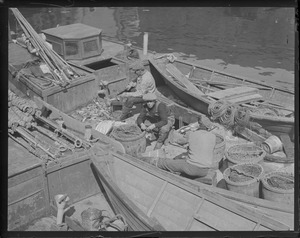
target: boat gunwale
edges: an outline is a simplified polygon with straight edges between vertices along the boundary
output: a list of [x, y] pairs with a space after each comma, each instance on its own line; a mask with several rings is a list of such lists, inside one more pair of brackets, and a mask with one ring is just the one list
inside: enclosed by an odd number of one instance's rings
[[192, 62], [187, 62], [183, 60], [179, 59], [174, 60], [183, 64], [193, 66], [202, 70], [206, 70], [212, 72], [210, 73], [215, 73], [219, 74], [223, 76], [228, 76], [241, 81], [245, 82], [259, 85], [272, 89], [291, 94], [294, 94], [294, 91], [288, 90], [290, 89], [281, 88], [277, 86], [271, 86], [265, 83], [263, 83], [255, 79], [250, 78], [238, 75], [236, 75], [222, 71], [218, 70], [215, 70], [209, 67], [205, 66], [201, 66]]
[[[167, 171], [161, 170], [147, 163], [136, 158], [126, 154], [121, 154], [123, 153], [116, 151], [118, 152], [111, 152], [112, 155], [145, 171], [159, 177], [164, 176], [168, 177], [168, 182], [175, 185], [181, 182], [177, 180], [182, 180], [183, 184], [188, 187], [192, 185], [197, 188], [191, 188], [189, 189], [194, 189], [198, 188], [196, 192], [200, 192], [204, 190], [213, 191], [219, 194], [219, 191], [226, 191], [223, 193], [221, 192], [222, 196], [227, 193], [229, 194], [225, 197], [230, 200], [235, 198], [235, 200], [249, 204], [248, 201], [244, 201], [238, 198], [239, 194], [240, 196], [246, 199], [246, 195], [241, 194], [232, 192], [233, 191], [227, 192], [228, 190], [210, 186], [202, 183], [199, 186], [199, 182], [194, 181], [180, 176]], [[284, 212], [294, 214], [293, 206], [287, 205], [283, 205], [276, 202], [266, 200], [259, 198], [249, 197], [254, 201], [252, 205], [259, 206]], [[262, 203], [267, 203], [267, 206], [266, 206]], [[229, 196], [230, 193], [233, 193], [233, 195]], [[233, 196], [237, 194], [237, 197]], [[203, 186], [203, 188], [200, 187]]]

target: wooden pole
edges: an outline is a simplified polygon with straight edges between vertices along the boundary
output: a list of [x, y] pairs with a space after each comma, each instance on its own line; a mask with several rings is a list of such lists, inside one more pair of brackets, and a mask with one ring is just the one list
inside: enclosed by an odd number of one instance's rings
[[143, 55], [146, 56], [147, 55], [148, 47], [148, 32], [144, 32], [143, 43]]

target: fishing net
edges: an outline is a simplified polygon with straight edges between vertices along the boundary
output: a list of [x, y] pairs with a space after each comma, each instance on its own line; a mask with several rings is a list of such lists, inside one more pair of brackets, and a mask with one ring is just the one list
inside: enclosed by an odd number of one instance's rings
[[134, 139], [142, 133], [141, 129], [135, 124], [124, 124], [126, 125], [121, 125], [117, 127], [114, 128], [111, 134], [112, 136], [125, 140], [130, 140]]
[[232, 146], [227, 150], [226, 154], [226, 158], [230, 161], [234, 163], [242, 163], [249, 162], [254, 163], [258, 162], [263, 159], [266, 154], [266, 152], [261, 148], [255, 145], [239, 144], [237, 145]]
[[227, 176], [230, 181], [239, 183], [249, 181], [257, 178], [261, 175], [262, 171], [262, 167], [256, 164], [239, 164], [241, 165], [234, 166], [229, 168], [229, 173]]

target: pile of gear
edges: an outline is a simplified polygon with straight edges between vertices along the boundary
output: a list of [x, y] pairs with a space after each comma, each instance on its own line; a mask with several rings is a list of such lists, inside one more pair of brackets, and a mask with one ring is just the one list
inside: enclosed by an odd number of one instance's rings
[[111, 108], [107, 106], [104, 100], [100, 100], [95, 99], [93, 102], [72, 112], [70, 116], [79, 121], [84, 122], [92, 126], [92, 128], [96, 128], [96, 127], [101, 121], [105, 120], [109, 120], [113, 118], [111, 115]]
[[[73, 80], [81, 76], [82, 76], [82, 72], [80, 72], [70, 65], [63, 59], [52, 49], [48, 45], [44, 38], [37, 34], [37, 33], [23, 16], [17, 8], [11, 8], [12, 11], [17, 21], [21, 27], [23, 31], [22, 37], [15, 39], [17, 40], [12, 41], [20, 45], [25, 48], [27, 48], [29, 52], [37, 55], [43, 62], [41, 69], [44, 73], [49, 75], [49, 77], [43, 77], [42, 80], [50, 82], [55, 85], [59, 85], [63, 87], [67, 86]], [[29, 77], [27, 73], [22, 72], [25, 76]]]
[[89, 149], [92, 145], [87, 141], [78, 137], [74, 134], [63, 127], [63, 120], [61, 124], [58, 121], [54, 122], [42, 116], [42, 113], [36, 104], [32, 100], [19, 97], [9, 89], [8, 94], [8, 136], [16, 142], [20, 144], [28, 150], [29, 152], [42, 159], [46, 164], [51, 161], [59, 162], [57, 159], [62, 156], [84, 149]]

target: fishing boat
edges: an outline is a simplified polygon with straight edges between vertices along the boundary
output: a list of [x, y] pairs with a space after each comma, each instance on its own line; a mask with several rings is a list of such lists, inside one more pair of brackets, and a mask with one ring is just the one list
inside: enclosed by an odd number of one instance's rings
[[256, 122], [269, 132], [275, 135], [288, 134], [293, 138], [294, 130], [294, 91], [270, 85], [251, 79], [215, 70], [199, 65], [171, 57], [171, 61], [167, 59], [166, 55], [156, 56], [149, 60], [150, 62], [151, 73], [156, 77], [157, 81], [163, 82], [171, 88], [180, 99], [192, 108], [204, 114], [212, 116], [213, 108], [214, 103], [222, 101], [230, 102], [230, 105], [236, 104], [250, 110], [250, 121]]
[[[53, 160], [45, 164], [43, 160], [32, 155], [13, 140], [9, 141], [11, 145], [9, 149], [8, 206], [8, 224], [9, 230], [30, 230], [37, 219], [46, 218], [57, 213], [54, 198], [57, 194], [67, 194], [70, 199], [68, 210], [65, 217], [65, 222], [71, 230], [84, 231], [81, 220], [81, 213], [90, 207], [108, 211], [111, 217], [119, 214], [123, 217], [129, 230], [138, 231], [158, 231], [167, 230], [206, 231], [245, 230], [292, 230], [292, 211], [285, 207], [272, 202], [257, 202], [253, 198], [247, 206], [243, 197], [239, 200], [241, 204], [235, 202], [218, 193], [192, 183], [186, 179], [161, 170], [138, 159], [124, 153], [124, 148], [116, 141], [96, 131], [92, 131], [92, 136], [98, 139], [93, 141], [93, 145], [84, 149]], [[55, 128], [55, 118], [59, 117], [63, 121], [68, 134], [82, 141], [81, 145], [87, 143], [84, 138], [86, 130], [84, 123], [77, 121], [39, 98], [35, 98], [38, 108], [48, 111], [46, 118], [38, 113], [34, 115], [36, 119]], [[56, 221], [52, 219], [52, 230]], [[26, 153], [25, 157], [19, 154]], [[36, 135], [35, 139], [42, 137]], [[50, 130], [44, 137], [50, 134]], [[273, 210], [268, 211], [272, 206]], [[22, 128], [21, 124], [17, 128]], [[21, 129], [16, 132], [21, 133]], [[65, 131], [60, 132], [65, 135]]]
[[291, 222], [292, 215], [284, 212], [282, 213], [278, 211], [278, 215], [275, 219], [267, 212], [263, 213], [258, 209], [242, 205], [204, 188], [198, 190], [194, 188], [187, 182], [176, 176], [160, 170], [153, 166], [120, 153], [108, 152], [95, 153], [92, 160], [97, 170], [99, 178], [102, 182], [110, 200], [117, 211], [122, 213], [122, 206], [123, 202], [119, 200], [117, 194], [122, 193], [137, 205], [141, 211], [149, 217], [155, 218], [166, 230], [173, 231], [205, 231], [252, 230], [271, 230], [290, 229], [286, 219], [279, 222], [283, 217], [282, 214]]
[[[20, 166], [20, 159], [18, 169], [12, 169], [17, 161], [12, 161], [9, 173], [8, 184], [9, 188], [8, 221], [8, 230], [20, 231], [24, 230], [33, 231], [32, 227], [41, 228], [36, 221], [44, 221], [43, 231], [54, 230], [49, 224], [50, 217], [56, 215], [57, 209], [53, 198], [58, 194], [67, 194], [70, 199], [64, 219], [69, 231], [85, 231], [81, 221], [81, 213], [88, 208], [103, 210], [112, 217], [116, 214], [120, 214], [124, 217], [129, 230], [137, 231], [192, 230], [196, 231], [235, 230], [291, 230], [289, 226], [272, 218], [265, 214], [235, 203], [223, 197], [208, 191], [199, 192], [177, 182], [173, 179], [153, 171], [147, 172], [145, 166], [142, 170], [138, 163], [134, 166], [134, 162], [128, 163], [118, 159], [115, 163], [115, 169], [103, 167], [111, 158], [109, 151], [97, 148], [93, 154], [87, 153], [66, 158], [60, 164], [51, 163], [45, 169], [40, 161], [27, 157], [26, 165]], [[127, 177], [122, 184], [117, 184], [111, 174], [117, 172], [116, 167], [122, 169], [118, 176], [123, 174]], [[147, 186], [133, 186], [133, 182], [140, 181], [141, 172], [148, 179]], [[154, 193], [150, 195], [144, 193], [151, 188]], [[116, 153], [113, 158], [119, 158], [123, 154]], [[52, 227], [56, 227], [53, 219]], [[176, 203], [180, 201], [181, 207]], [[127, 173], [122, 173], [125, 168]]]
[[[190, 228], [185, 227], [184, 222], [180, 223], [180, 216], [185, 217], [181, 212], [186, 214], [185, 209], [189, 209], [193, 210], [194, 203], [197, 196], [193, 196], [189, 194], [191, 191], [208, 193], [221, 199], [225, 199], [227, 204], [231, 202], [247, 207], [252, 211], [256, 211], [289, 227], [289, 229], [293, 229], [294, 217], [294, 210], [292, 205], [275, 202], [237, 193], [195, 181], [161, 170], [137, 158], [124, 153], [124, 148], [115, 146], [116, 150], [113, 151], [109, 149], [102, 138], [100, 143], [102, 146], [102, 150], [94, 150], [92, 158], [98, 174], [117, 213], [123, 213], [127, 211], [123, 206], [125, 202], [119, 199], [124, 196], [127, 197], [129, 205], [133, 202], [137, 205], [140, 216], [144, 217], [144, 212], [149, 218], [154, 210], [160, 215], [155, 216], [153, 215], [166, 230], [182, 230], [191, 228], [192, 223], [198, 224], [197, 220], [192, 222], [191, 218], [181, 218], [189, 220]], [[45, 102], [37, 98], [37, 104], [45, 107], [53, 112], [56, 117], [61, 115], [67, 128], [71, 131], [79, 133], [78, 136], [83, 137], [85, 129], [83, 123], [76, 120]], [[183, 211], [178, 211], [177, 199], [184, 201]], [[169, 210], [175, 209], [167, 219], [162, 208]], [[176, 200], [170, 204], [166, 203], [164, 199], [172, 200], [172, 198]], [[216, 229], [236, 229], [231, 227], [226, 228], [228, 225], [223, 226]], [[181, 194], [181, 199], [177, 198], [170, 194]], [[177, 214], [177, 221], [172, 221], [174, 214]], [[93, 130], [96, 139], [99, 132]], [[167, 204], [175, 207], [163, 207]], [[202, 224], [200, 228], [192, 228], [203, 230]], [[156, 190], [157, 196], [153, 197]], [[227, 212], [231, 214], [229, 211], [224, 211], [228, 216]], [[106, 136], [102, 134], [101, 138]], [[170, 219], [170, 222], [164, 221]], [[113, 139], [108, 137], [110, 141]], [[183, 192], [182, 189], [187, 191]], [[151, 198], [153, 203], [150, 202]], [[119, 193], [123, 196], [118, 195]]]
[[[212, 192], [209, 191], [210, 186], [206, 187], [209, 192], [204, 192], [205, 196], [197, 191], [203, 189], [201, 182], [196, 186], [189, 182], [188, 188], [184, 186], [186, 179], [178, 176], [158, 169], [152, 166], [146, 164], [138, 159], [124, 154], [124, 147], [119, 143], [92, 129], [92, 136], [97, 142], [100, 148], [97, 156], [93, 155], [78, 159], [86, 163], [83, 167], [88, 170], [89, 176], [91, 175], [88, 167], [90, 166], [89, 162], [91, 158], [96, 166], [97, 174], [97, 186], [91, 178], [92, 188], [93, 192], [86, 191], [87, 188], [82, 189], [84, 195], [81, 194], [78, 199], [74, 198], [74, 205], [79, 204], [89, 204], [90, 198], [97, 198], [102, 196], [96, 188], [99, 184], [98, 177], [106, 187], [106, 191], [110, 196], [110, 200], [114, 201], [113, 206], [117, 213], [121, 211], [126, 214], [130, 214], [126, 219], [128, 223], [131, 223], [131, 229], [136, 230], [156, 230], [161, 229], [172, 230], [174, 224], [164, 224], [159, 216], [155, 216], [155, 219], [150, 219], [147, 215], [150, 211], [151, 215], [157, 205], [164, 201], [159, 199], [164, 196], [157, 196], [153, 204], [151, 210], [145, 212], [145, 208], [141, 205], [136, 204], [136, 198], [143, 194], [139, 193], [128, 194], [127, 188], [122, 187], [119, 183], [120, 181], [109, 174], [108, 165], [105, 170], [101, 170], [98, 165], [105, 160], [107, 165], [107, 157], [112, 158], [117, 163], [122, 165], [117, 168], [110, 168], [118, 174], [124, 171], [124, 167], [131, 168], [136, 172], [138, 177], [133, 176], [128, 178], [138, 182], [141, 170], [143, 177], [148, 169], [158, 171], [157, 173], [165, 174], [171, 176], [164, 188], [160, 187], [162, 191], [160, 195], [164, 194], [164, 189], [172, 186], [175, 182], [168, 182], [172, 179], [182, 181], [179, 190], [175, 189], [174, 191], [189, 191], [184, 193], [188, 198], [191, 191], [193, 200], [197, 202], [200, 198], [204, 201], [199, 210], [212, 206], [217, 209], [217, 207], [224, 211], [224, 214], [229, 214], [236, 213], [235, 206], [224, 209], [222, 202], [215, 204], [213, 198], [214, 194], [222, 194], [221, 198], [217, 195], [217, 200], [223, 200], [225, 195], [230, 198], [229, 203], [237, 197], [243, 197], [241, 203], [248, 206], [250, 204], [258, 210], [251, 213], [243, 213], [242, 218], [246, 225], [248, 230], [253, 228], [260, 230], [266, 229], [289, 230], [293, 229], [293, 209], [285, 207], [273, 202], [257, 200], [254, 198], [245, 197], [228, 191], [216, 188], [216, 190]], [[35, 84], [30, 84], [31, 79], [21, 76], [18, 82], [11, 72], [9, 85], [16, 90], [20, 88], [20, 94], [24, 96], [43, 98], [35, 101], [51, 111], [55, 117], [60, 117], [67, 128], [81, 138], [83, 137], [86, 131], [85, 124], [69, 116], [65, 113], [73, 110], [79, 106], [88, 103], [97, 94], [97, 90], [100, 80], [88, 69], [83, 66], [71, 65], [82, 71], [88, 80], [83, 79], [80, 77], [64, 88], [57, 85], [55, 90], [51, 89], [51, 93], [44, 93], [50, 91], [39, 87]], [[31, 163], [28, 163], [15, 173], [10, 171], [9, 181], [19, 181], [11, 185], [9, 191], [9, 196], [15, 197], [9, 204], [9, 211], [11, 215], [9, 219], [10, 229], [19, 229], [20, 225], [24, 225], [28, 221], [35, 219], [46, 211], [50, 211], [46, 208], [50, 203], [42, 203], [42, 208], [38, 213], [35, 209], [35, 196], [40, 196], [40, 193], [46, 192], [42, 200], [48, 201], [52, 199], [55, 194], [64, 192], [67, 185], [74, 187], [76, 183], [76, 191], [81, 191], [78, 185], [83, 183], [82, 181], [78, 182], [74, 179], [68, 180], [68, 167], [77, 168], [76, 159], [69, 157], [66, 161], [65, 167], [60, 166], [64, 163], [64, 159], [60, 165], [52, 164], [56, 166], [53, 171], [57, 172], [48, 178], [48, 186], [43, 189], [40, 186], [38, 191], [27, 192], [24, 197], [23, 194], [23, 176], [27, 176], [27, 171], [31, 170]], [[113, 65], [105, 65], [100, 71], [105, 70], [107, 79], [113, 79], [109, 85], [112, 92], [116, 93], [119, 90], [114, 90], [118, 85], [119, 80], [125, 84], [128, 79], [124, 70], [126, 67], [124, 62], [114, 57], [110, 56], [109, 61], [114, 61]], [[175, 114], [179, 122], [190, 123], [196, 121], [200, 113], [177, 104], [162, 95], [159, 98], [170, 106], [174, 108]], [[204, 221], [206, 218], [199, 218], [195, 219], [188, 213], [190, 223], [183, 228], [188, 230], [207, 229], [212, 226], [214, 230], [219, 230], [226, 229], [218, 223], [209, 224], [213, 220]], [[34, 166], [39, 167], [38, 176], [28, 175], [29, 177], [33, 176], [35, 179], [40, 181], [40, 174], [44, 174], [43, 165], [40, 160], [34, 157]], [[21, 52], [25, 54], [26, 50], [19, 46], [15, 45], [11, 45], [12, 48], [17, 50], [10, 50], [10, 52]], [[23, 66], [24, 62], [18, 61], [19, 65], [15, 63], [16, 57], [10, 61], [10, 65], [17, 66]], [[32, 219], [26, 220], [22, 214], [27, 214], [29, 210], [33, 214]], [[261, 214], [257, 216], [263, 219], [263, 223], [257, 224], [256, 219], [254, 213]], [[70, 224], [76, 229], [81, 229], [75, 221], [69, 220]], [[63, 178], [58, 179], [61, 174], [61, 169], [65, 168], [66, 173]], [[142, 166], [134, 167], [129, 167], [134, 162]], [[132, 163], [122, 162], [128, 158], [133, 161]], [[29, 202], [34, 205], [29, 208], [25, 204]], [[252, 138], [254, 134], [250, 132], [248, 135]], [[160, 177], [162, 182], [167, 177]], [[148, 176], [152, 177], [156, 172], [152, 173]], [[15, 176], [21, 175], [20, 180]], [[269, 208], [262, 212], [264, 207]], [[137, 216], [142, 222], [136, 220]], [[84, 176], [79, 177], [84, 181]], [[26, 180], [26, 183], [31, 183], [31, 181]], [[59, 184], [64, 182], [64, 187]], [[76, 104], [72, 103], [76, 98]], [[53, 187], [55, 191], [50, 192]], [[157, 178], [150, 180], [157, 181]], [[110, 66], [115, 70], [110, 70]], [[88, 186], [85, 182], [83, 186]], [[174, 207], [179, 207], [175, 203]], [[191, 227], [195, 224], [196, 228]], [[283, 210], [277, 209], [282, 207]], [[133, 224], [139, 223], [138, 226]], [[106, 181], [110, 181], [109, 185]], [[97, 193], [93, 193], [96, 189]], [[183, 217], [187, 214], [183, 213]], [[264, 220], [265, 216], [268, 219]], [[15, 211], [21, 211], [20, 213]]]

